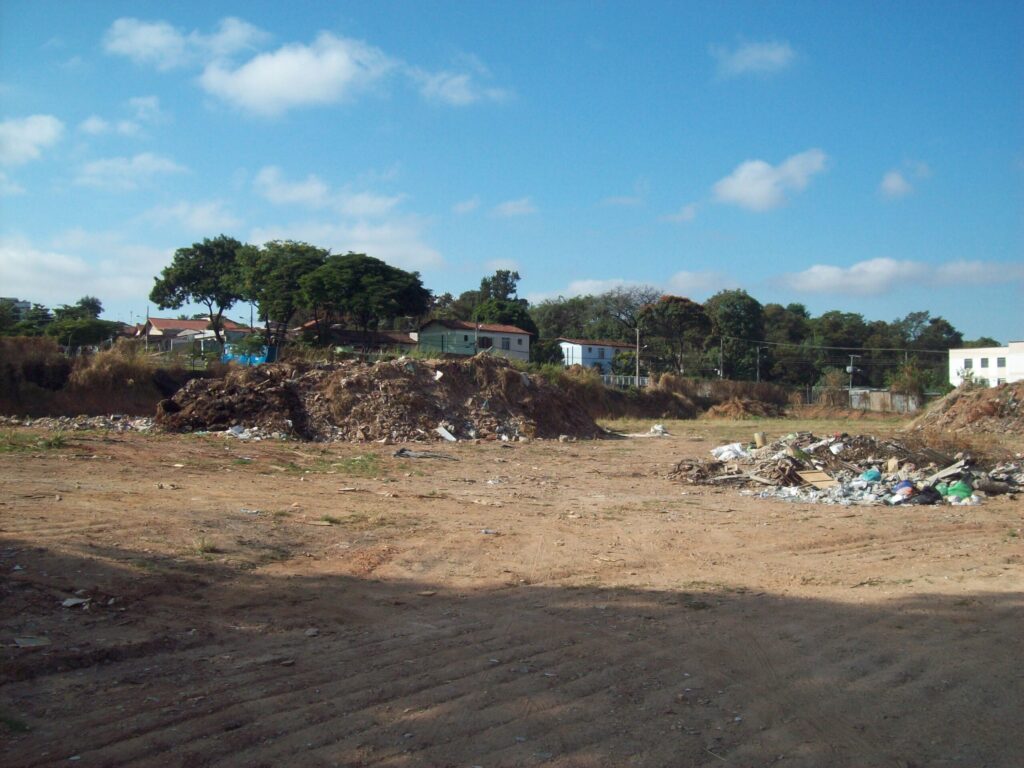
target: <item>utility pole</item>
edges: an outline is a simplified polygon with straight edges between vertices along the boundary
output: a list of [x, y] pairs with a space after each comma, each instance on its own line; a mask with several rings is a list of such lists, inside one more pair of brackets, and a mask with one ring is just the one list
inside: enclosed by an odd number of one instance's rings
[[854, 364], [854, 360], [860, 358], [860, 355], [856, 355], [850, 354], [849, 356], [850, 360], [850, 364], [848, 368], [848, 371], [850, 375], [849, 382], [849, 390], [851, 394], [851, 402], [852, 400], [852, 393], [853, 377], [855, 369]]
[[720, 344], [719, 367], [719, 378], [724, 380], [724, 337], [720, 337]]
[[636, 335], [635, 373], [635, 386], [639, 389], [640, 367], [640, 330], [638, 325], [635, 329]]
[[756, 380], [759, 384], [760, 380], [760, 369], [761, 349], [762, 349], [761, 345], [757, 345], [756, 349], [757, 351], [757, 367]]

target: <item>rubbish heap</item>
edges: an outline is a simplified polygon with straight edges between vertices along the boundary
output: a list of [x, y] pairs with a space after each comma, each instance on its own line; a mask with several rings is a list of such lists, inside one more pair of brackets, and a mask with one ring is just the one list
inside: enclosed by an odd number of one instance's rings
[[194, 379], [157, 407], [156, 426], [174, 432], [221, 431], [240, 438], [286, 437], [322, 441], [330, 440], [396, 442], [479, 439], [505, 441], [531, 438], [596, 437], [601, 431], [580, 401], [542, 378], [519, 371], [506, 359], [484, 353], [468, 359], [425, 360], [406, 358], [369, 364], [355, 361], [316, 365], [279, 364], [232, 370], [222, 379]]
[[0, 416], [0, 427], [28, 427], [58, 431], [85, 431], [90, 430], [115, 432], [148, 431], [152, 428], [154, 421], [152, 417], [139, 417], [114, 414], [106, 416], [88, 416], [84, 415], [34, 418], [24, 417]]
[[686, 483], [740, 488], [744, 494], [794, 501], [845, 505], [900, 504], [977, 504], [985, 496], [1014, 493], [1024, 490], [1024, 462], [1006, 462], [985, 468], [966, 455], [949, 456], [926, 448], [911, 448], [897, 440], [879, 440], [871, 436], [842, 434], [821, 438], [807, 432], [798, 432], [758, 448], [737, 442], [712, 449], [712, 460], [681, 460], [670, 473], [671, 478]]

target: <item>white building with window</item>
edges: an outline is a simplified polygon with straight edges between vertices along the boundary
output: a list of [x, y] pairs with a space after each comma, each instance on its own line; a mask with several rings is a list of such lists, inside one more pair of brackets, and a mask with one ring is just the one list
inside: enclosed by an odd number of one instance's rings
[[612, 360], [617, 352], [634, 349], [633, 345], [616, 341], [560, 338], [558, 342], [562, 351], [564, 366], [581, 365], [587, 368], [600, 368], [602, 373], [607, 374], [612, 372]]
[[949, 381], [954, 386], [958, 386], [969, 376], [976, 382], [992, 386], [1024, 380], [1024, 341], [1014, 341], [1003, 347], [986, 347], [966, 349], [949, 349]]
[[441, 353], [459, 355], [472, 355], [485, 350], [512, 359], [528, 361], [530, 337], [529, 332], [515, 326], [444, 319], [435, 319], [420, 327], [417, 336], [417, 341], [420, 349]]

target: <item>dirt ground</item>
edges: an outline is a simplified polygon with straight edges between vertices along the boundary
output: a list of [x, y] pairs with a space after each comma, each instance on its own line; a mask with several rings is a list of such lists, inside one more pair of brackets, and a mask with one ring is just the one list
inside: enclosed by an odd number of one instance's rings
[[[395, 446], [239, 441], [214, 435], [72, 434], [50, 445], [34, 442], [53, 433], [12, 432], [20, 449], [0, 453], [0, 764], [7, 766], [558, 766], [1024, 766], [1024, 547], [1024, 501], [1002, 497], [975, 507], [835, 507], [769, 501], [669, 481], [666, 473], [683, 457], [703, 457], [720, 439], [750, 435], [752, 424], [671, 423], [672, 438], [420, 446], [452, 458], [393, 458]], [[62, 600], [89, 599], [88, 604], [62, 608]]]

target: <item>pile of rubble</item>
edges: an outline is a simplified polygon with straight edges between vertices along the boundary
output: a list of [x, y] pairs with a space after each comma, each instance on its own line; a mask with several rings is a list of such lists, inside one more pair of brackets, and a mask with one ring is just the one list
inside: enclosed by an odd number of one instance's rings
[[734, 442], [712, 450], [712, 460], [681, 460], [669, 475], [674, 479], [692, 484], [738, 487], [757, 497], [837, 504], [976, 504], [985, 496], [1024, 491], [1024, 462], [1007, 462], [984, 468], [963, 454], [951, 457], [926, 448], [911, 448], [897, 440], [878, 440], [871, 436], [843, 434], [820, 438], [808, 432], [792, 434], [759, 448]]
[[398, 442], [467, 439], [515, 440], [521, 438], [596, 437], [601, 431], [580, 402], [543, 379], [519, 371], [503, 358], [482, 354], [466, 360], [422, 360], [405, 358], [368, 365], [357, 360], [318, 366], [283, 364], [233, 370], [223, 380], [193, 380], [158, 406], [157, 425], [169, 431], [185, 432], [233, 430], [236, 436], [287, 436], [301, 439]]
[[994, 432], [1019, 435], [1024, 434], [1024, 381], [992, 387], [960, 387], [929, 406], [926, 412], [911, 423], [910, 428], [918, 431], [937, 430], [966, 433], [990, 434]]
[[0, 427], [29, 427], [54, 431], [84, 431], [88, 430], [122, 432], [136, 431], [141, 432], [149, 431], [154, 426], [154, 419], [150, 417], [139, 417], [115, 414], [106, 416], [88, 416], [84, 415], [34, 418], [24, 417], [0, 416]]
[[737, 419], [770, 418], [781, 417], [785, 415], [785, 409], [773, 403], [748, 398], [733, 397], [721, 403], [712, 406], [703, 414], [701, 418], [716, 419]]

